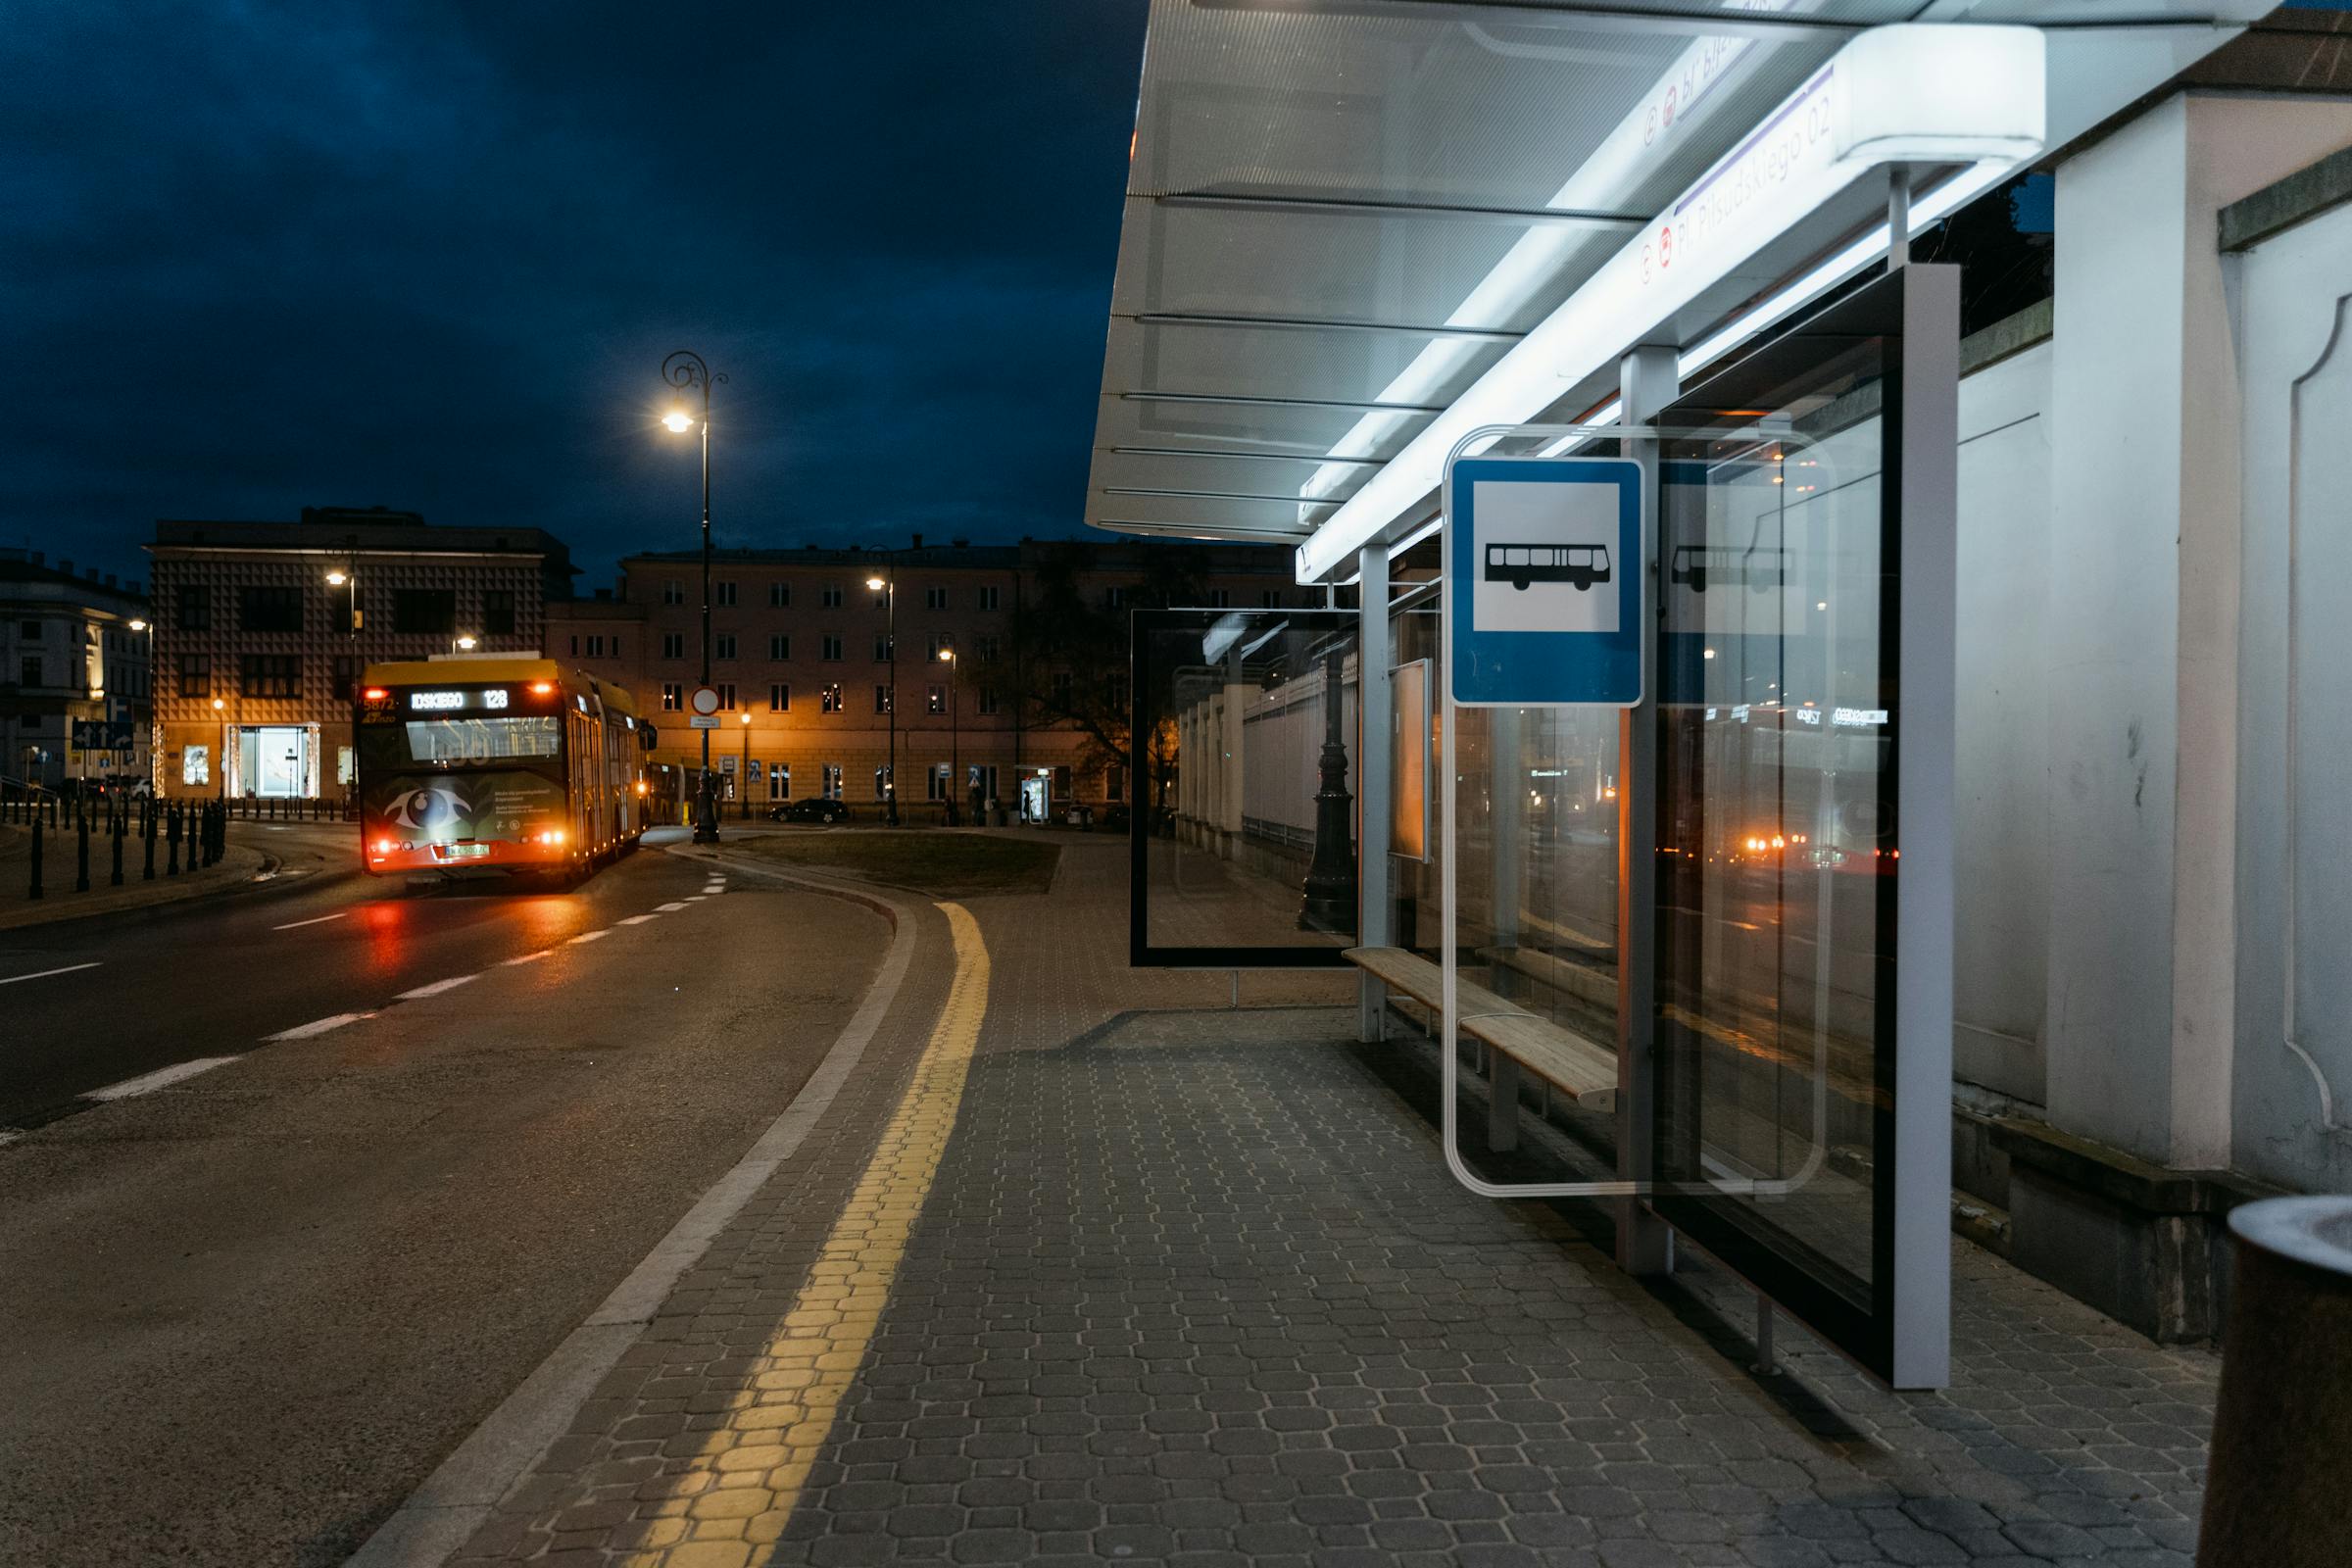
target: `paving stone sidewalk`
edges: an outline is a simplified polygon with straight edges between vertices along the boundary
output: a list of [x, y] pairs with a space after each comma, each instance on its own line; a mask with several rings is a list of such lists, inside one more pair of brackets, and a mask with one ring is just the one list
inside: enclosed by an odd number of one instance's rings
[[1781, 1376], [1748, 1370], [1745, 1293], [1703, 1265], [1654, 1287], [1625, 1277], [1557, 1211], [1474, 1198], [1446, 1178], [1429, 1121], [1397, 1091], [1391, 1047], [1357, 1047], [1343, 983], [1250, 979], [1235, 1011], [1223, 976], [1131, 973], [1124, 964], [1123, 865], [1114, 854], [1075, 850], [1053, 897], [971, 901], [994, 965], [987, 1017], [946, 1142], [824, 1436], [788, 1484], [728, 1469], [727, 1451], [775, 1465], [743, 1430], [800, 1362], [764, 1353], [806, 1301], [813, 1266], [920, 1050], [906, 1038], [877, 1049], [824, 1129], [754, 1200], [588, 1408], [457, 1560], [709, 1565], [953, 1562], [1239, 1564], [1554, 1564], [1621, 1568], [2074, 1562], [2143, 1568], [2189, 1564], [2219, 1362], [2207, 1351], [2158, 1348], [1963, 1243], [1956, 1243], [1955, 1387], [1940, 1396], [1888, 1396], [1796, 1332], [1783, 1330]]

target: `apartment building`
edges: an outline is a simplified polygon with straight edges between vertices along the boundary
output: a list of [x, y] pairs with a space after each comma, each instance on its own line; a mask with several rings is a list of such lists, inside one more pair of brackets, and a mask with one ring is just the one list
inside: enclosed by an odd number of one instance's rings
[[144, 774], [148, 765], [151, 709], [148, 606], [139, 584], [63, 560], [50, 564], [43, 552], [0, 548], [0, 777], [55, 788], [70, 778]]
[[[1250, 547], [1025, 540], [1015, 545], [925, 544], [918, 534], [906, 549], [752, 549], [715, 552], [710, 572], [711, 684], [718, 696], [721, 727], [711, 735], [711, 761], [730, 814], [814, 794], [877, 808], [892, 789], [893, 729], [903, 815], [997, 802], [1008, 820], [1125, 801], [1129, 785], [1112, 754], [1070, 713], [1090, 691], [1109, 707], [1125, 661], [1122, 629], [1116, 670], [1028, 666], [1015, 631], [1023, 612], [1048, 602], [1113, 616], [1144, 593], [1179, 579], [1208, 604], [1254, 608], [1319, 602], [1320, 591], [1296, 587], [1286, 552]], [[701, 765], [701, 734], [687, 726], [689, 699], [702, 677], [702, 554], [679, 550], [627, 557], [616, 588], [549, 608], [549, 654], [629, 686], [660, 728], [656, 761], [688, 769]]]
[[152, 544], [160, 787], [170, 795], [305, 798], [340, 794], [353, 780], [353, 702], [360, 671], [368, 662], [427, 658], [461, 649], [533, 651], [544, 643], [547, 606], [568, 596], [573, 570], [564, 545], [537, 527], [435, 526], [413, 512], [307, 507], [296, 521], [160, 520]]

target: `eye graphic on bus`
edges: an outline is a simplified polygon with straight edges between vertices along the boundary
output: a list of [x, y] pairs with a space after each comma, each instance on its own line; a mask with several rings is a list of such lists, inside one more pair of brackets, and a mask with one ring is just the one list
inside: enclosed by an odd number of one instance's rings
[[403, 828], [428, 829], [448, 823], [465, 815], [465, 804], [455, 792], [445, 787], [432, 786], [406, 791], [394, 800], [387, 814]]
[[1608, 547], [1599, 544], [1559, 546], [1549, 545], [1490, 544], [1486, 547], [1484, 579], [1491, 582], [1508, 581], [1515, 590], [1525, 590], [1533, 583], [1567, 583], [1581, 592], [1611, 579], [1611, 562]]
[[1787, 551], [1688, 545], [1676, 547], [1670, 562], [1670, 581], [1689, 588], [1703, 595], [1711, 582], [1729, 586], [1746, 585], [1752, 592], [1763, 593], [1780, 587], [1785, 583]]

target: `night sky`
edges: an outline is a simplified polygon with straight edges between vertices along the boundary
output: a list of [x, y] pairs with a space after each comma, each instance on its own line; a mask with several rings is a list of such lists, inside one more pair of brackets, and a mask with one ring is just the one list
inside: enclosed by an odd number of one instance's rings
[[633, 5], [483, 0], [186, 4], [15, 0], [0, 34], [0, 539], [141, 578], [155, 517], [292, 517], [304, 504], [413, 508], [436, 523], [542, 525], [567, 541], [593, 586], [629, 551], [694, 544], [697, 468], [692, 439], [659, 429], [663, 354], [692, 346], [731, 378], [714, 397], [714, 535], [723, 546], [891, 542], [912, 531], [996, 540], [1078, 533], [1144, 26], [1144, 0], [997, 0], [993, 3]]

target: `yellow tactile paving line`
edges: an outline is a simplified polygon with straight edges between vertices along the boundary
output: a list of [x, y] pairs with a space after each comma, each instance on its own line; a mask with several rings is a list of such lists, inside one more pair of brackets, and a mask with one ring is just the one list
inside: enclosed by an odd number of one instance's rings
[[914, 1075], [785, 1319], [761, 1352], [761, 1370], [726, 1426], [713, 1434], [696, 1463], [696, 1474], [710, 1478], [681, 1519], [658, 1521], [660, 1542], [627, 1560], [636, 1568], [744, 1568], [758, 1547], [781, 1536], [866, 1350], [953, 1130], [987, 1005], [991, 962], [977, 923], [960, 905], [940, 903], [954, 934], [956, 968], [950, 994]]

